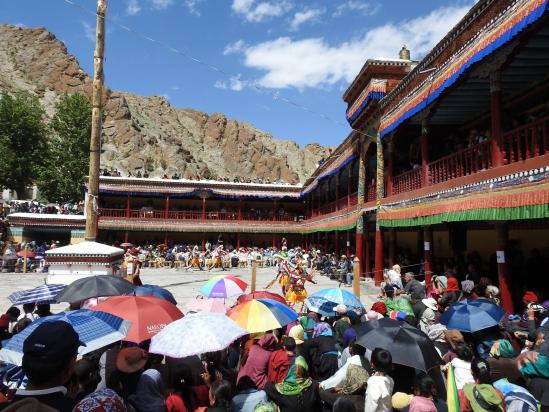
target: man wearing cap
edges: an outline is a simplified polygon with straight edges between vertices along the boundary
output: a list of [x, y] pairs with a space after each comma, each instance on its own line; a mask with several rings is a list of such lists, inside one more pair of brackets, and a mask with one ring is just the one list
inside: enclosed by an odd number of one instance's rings
[[78, 335], [69, 323], [61, 321], [54, 321], [41, 323], [25, 340], [23, 344], [23, 353], [22, 368], [28, 379], [26, 389], [18, 389], [14, 397], [13, 402], [28, 398], [34, 398], [46, 405], [63, 412], [71, 412], [76, 403], [66, 396], [67, 390], [63, 385], [69, 380], [73, 372], [79, 346], [85, 346], [79, 339]]

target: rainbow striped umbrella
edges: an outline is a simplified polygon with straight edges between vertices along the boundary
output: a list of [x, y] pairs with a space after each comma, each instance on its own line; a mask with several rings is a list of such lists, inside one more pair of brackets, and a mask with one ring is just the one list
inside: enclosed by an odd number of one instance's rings
[[297, 320], [298, 316], [294, 310], [279, 302], [271, 299], [253, 299], [237, 305], [227, 312], [227, 316], [250, 333], [264, 332], [280, 328], [292, 322]]
[[247, 283], [240, 279], [232, 275], [218, 275], [209, 279], [204, 286], [200, 289], [200, 293], [209, 298], [227, 298], [233, 296], [242, 294], [247, 289]]

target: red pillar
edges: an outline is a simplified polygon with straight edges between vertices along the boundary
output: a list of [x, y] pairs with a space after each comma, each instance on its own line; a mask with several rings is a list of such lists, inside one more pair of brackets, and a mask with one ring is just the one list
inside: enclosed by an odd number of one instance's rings
[[166, 231], [165, 234], [164, 239], [164, 243], [167, 247], [168, 243], [168, 235]]
[[362, 267], [364, 268], [364, 272], [366, 273], [366, 276], [371, 276], [370, 253], [370, 238], [369, 234], [370, 234], [368, 230], [365, 230], [364, 243], [364, 258]]
[[339, 233], [338, 231], [334, 231], [335, 235], [334, 240], [335, 240], [334, 251], [335, 253], [339, 253]]
[[169, 196], [167, 196], [166, 199], [165, 205], [165, 209], [164, 218], [167, 219], [168, 219], [169, 209], [170, 199], [169, 201]]
[[510, 281], [509, 265], [507, 252], [508, 246], [508, 228], [506, 223], [496, 223], [497, 239], [497, 255], [498, 275], [501, 305], [503, 309], [505, 309], [507, 313], [514, 313], [512, 297], [510, 290], [511, 286]]
[[503, 145], [502, 136], [503, 132], [502, 128], [501, 103], [501, 88], [500, 75], [499, 71], [490, 73], [490, 100], [491, 122], [491, 149], [492, 167], [498, 167], [505, 164], [505, 157], [503, 149]]
[[396, 264], [396, 229], [392, 228], [389, 231], [389, 236], [390, 234], [389, 241], [389, 266], [392, 266]]
[[236, 236], [237, 236], [236, 243], [236, 249], [240, 249], [240, 233], [237, 233]]
[[433, 274], [432, 269], [433, 245], [433, 235], [431, 226], [424, 226], [424, 243], [423, 247], [424, 251], [424, 264], [425, 280], [425, 284], [426, 290], [431, 290], [432, 274]]
[[124, 243], [128, 243], [129, 235], [128, 231], [125, 231], [124, 238]]
[[275, 248], [276, 246], [276, 236], [274, 233], [272, 236], [272, 247]]
[[429, 176], [428, 172], [429, 154], [429, 139], [427, 122], [425, 119], [422, 123], [422, 127], [420, 140], [421, 146], [421, 156], [422, 162], [421, 166], [422, 178], [422, 188], [430, 184]]
[[388, 158], [386, 174], [387, 181], [386, 196], [390, 196], [393, 195], [393, 173], [394, 155], [393, 146], [394, 148], [393, 142], [389, 142], [388, 145]]
[[131, 206], [130, 201], [130, 197], [128, 194], [127, 198], [126, 207], [126, 217], [129, 218], [130, 218], [130, 214]]
[[205, 239], [204, 234], [201, 241], [201, 248], [203, 252], [205, 249]]
[[383, 238], [381, 228], [376, 229], [375, 238], [375, 260], [374, 275], [375, 285], [378, 286], [380, 285], [383, 279]]
[[308, 251], [309, 249], [309, 235], [307, 234], [304, 235], [305, 239], [305, 250]]
[[[202, 199], [202, 220], [205, 220], [206, 218], [206, 199], [204, 196]], [[204, 244], [204, 241], [203, 242]]]

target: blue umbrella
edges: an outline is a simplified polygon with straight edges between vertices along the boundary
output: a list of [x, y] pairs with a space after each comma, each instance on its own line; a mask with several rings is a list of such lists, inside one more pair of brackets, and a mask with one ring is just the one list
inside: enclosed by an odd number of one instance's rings
[[329, 301], [322, 297], [315, 296], [311, 296], [304, 301], [304, 302], [308, 309], [319, 314], [323, 316], [332, 317], [337, 315], [334, 309], [337, 303]]
[[483, 299], [465, 300], [452, 304], [441, 317], [441, 323], [445, 325], [449, 329], [455, 329], [464, 332], [474, 332], [498, 325], [505, 314], [505, 310], [489, 300]]
[[45, 284], [38, 287], [29, 290], [19, 291], [12, 293], [8, 298], [12, 303], [14, 305], [20, 305], [30, 303], [55, 303], [55, 297], [67, 286], [62, 284]]
[[353, 294], [343, 289], [335, 288], [327, 288], [314, 293], [309, 298], [322, 298], [329, 302], [336, 304], [333, 306], [340, 304], [346, 305], [349, 308], [358, 308], [362, 309], [364, 308], [359, 298]]
[[64, 312], [54, 315], [41, 318], [33, 322], [22, 331], [3, 343], [3, 347], [0, 351], [0, 360], [13, 364], [18, 365], [22, 364], [23, 350], [23, 344], [25, 340], [40, 324], [55, 321], [64, 321], [72, 325], [79, 336], [80, 341], [86, 344], [86, 346], [81, 346], [78, 351], [79, 355], [85, 354], [101, 348], [125, 338], [131, 323], [108, 313], [99, 311], [83, 310]]
[[156, 285], [146, 284], [136, 288], [132, 293], [138, 296], [153, 296], [167, 301], [175, 305], [178, 305], [176, 300], [171, 292]]

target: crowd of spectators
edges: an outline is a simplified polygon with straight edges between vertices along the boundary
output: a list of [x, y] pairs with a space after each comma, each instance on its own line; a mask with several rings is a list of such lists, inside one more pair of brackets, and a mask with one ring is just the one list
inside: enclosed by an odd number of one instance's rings
[[48, 214], [69, 215], [82, 215], [84, 212], [84, 200], [76, 203], [67, 202], [62, 204], [52, 203], [42, 203], [36, 200], [25, 201], [13, 200], [3, 204], [3, 208], [0, 213], [6, 216], [12, 213], [20, 212], [23, 213]]
[[[196, 175], [192, 175], [184, 177], [177, 172], [171, 175], [165, 174], [157, 177], [168, 180], [181, 180], [183, 179], [193, 181], [210, 181], [234, 183], [272, 184], [283, 185], [289, 185], [289, 182], [278, 180], [276, 181], [269, 178], [263, 178], [255, 177], [255, 178], [239, 176], [231, 177], [225, 177], [207, 178]], [[135, 172], [129, 171], [126, 177], [145, 178], [154, 177], [146, 170], [139, 169]], [[103, 176], [122, 177], [122, 173], [117, 169], [112, 168], [110, 169], [101, 169], [101, 175]]]
[[[112, 345], [77, 360], [78, 337], [67, 323], [48, 322], [31, 333], [24, 347], [22, 368], [1, 364], [3, 390], [13, 402], [34, 400], [61, 411], [210, 412], [302, 412], [306, 411], [365, 412], [391, 411], [440, 412], [459, 410], [463, 412], [546, 412], [549, 407], [549, 321], [548, 317], [549, 301], [533, 291], [525, 291], [515, 314], [507, 313], [499, 323], [471, 333], [448, 328], [441, 317], [455, 304], [476, 302], [498, 306], [497, 289], [481, 274], [470, 273], [461, 281], [453, 275], [438, 276], [430, 286], [418, 280], [413, 272], [401, 273], [400, 265], [396, 265], [387, 271], [377, 300], [366, 309], [337, 305], [330, 316], [308, 311], [299, 314], [298, 320], [278, 329], [244, 336], [223, 350], [177, 359], [148, 353], [150, 340], [137, 345], [123, 342]], [[362, 337], [368, 329], [367, 323], [377, 321], [380, 329], [384, 318], [405, 328], [418, 328], [429, 347], [438, 354], [437, 361], [422, 370], [397, 359], [401, 346], [382, 342], [367, 349]], [[22, 311], [12, 306], [0, 318], [0, 332], [3, 338], [19, 333], [37, 318], [51, 316], [49, 305], [27, 305]], [[284, 246], [271, 252], [286, 253], [288, 260], [307, 253], [297, 248], [288, 249]], [[179, 246], [156, 245], [150, 253], [177, 254]], [[448, 404], [448, 387], [455, 384], [457, 404]], [[445, 380], [450, 367], [453, 371], [453, 381]], [[252, 256], [260, 256], [260, 251], [251, 249]], [[308, 257], [314, 267], [317, 256]]]

